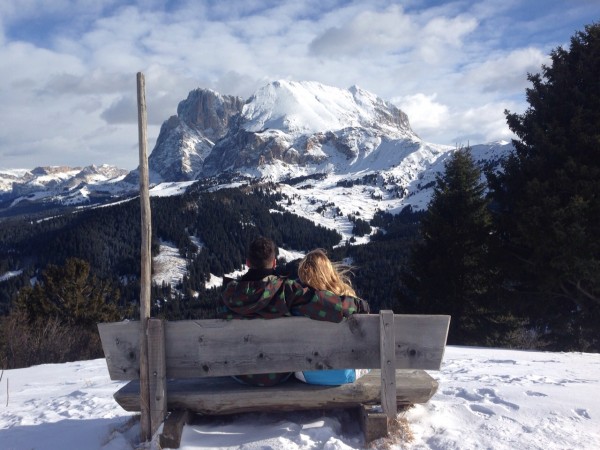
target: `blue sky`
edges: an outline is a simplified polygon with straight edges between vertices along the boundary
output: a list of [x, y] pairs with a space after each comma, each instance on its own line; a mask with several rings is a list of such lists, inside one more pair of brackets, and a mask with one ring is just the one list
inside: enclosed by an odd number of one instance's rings
[[153, 148], [161, 123], [176, 112], [177, 103], [198, 86], [248, 98], [258, 87], [277, 79], [312, 80], [343, 88], [356, 84], [399, 106], [407, 113], [414, 131], [427, 142], [454, 145], [512, 138], [502, 111], [524, 112], [528, 73], [539, 73], [542, 64], [548, 64], [550, 51], [560, 45], [568, 47], [572, 35], [600, 19], [600, 0], [469, 0], [452, 2], [411, 0], [403, 1], [376, 0], [338, 1], [331, 0], [283, 1], [245, 0], [178, 1], [164, 0], [2, 0], [0, 8], [0, 168], [31, 168], [42, 165], [82, 165], [109, 163], [129, 170], [137, 166], [136, 72], [145, 73], [149, 123], [149, 149]]

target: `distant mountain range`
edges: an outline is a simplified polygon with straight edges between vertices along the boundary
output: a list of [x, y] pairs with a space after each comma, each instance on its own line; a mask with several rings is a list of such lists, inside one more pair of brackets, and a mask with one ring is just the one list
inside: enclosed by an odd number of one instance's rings
[[[409, 204], [416, 209], [426, 208], [436, 176], [443, 168], [443, 163], [455, 147], [424, 142], [411, 128], [408, 116], [394, 105], [356, 86], [344, 90], [312, 82], [274, 81], [260, 88], [247, 100], [206, 89], [195, 89], [178, 105], [177, 114], [164, 121], [149, 161], [152, 184], [175, 183], [226, 176], [227, 180], [235, 179], [280, 182], [291, 196], [312, 198], [313, 202], [298, 208], [290, 201], [289, 210], [310, 217], [323, 203], [335, 205], [344, 215], [348, 197], [363, 205], [366, 220], [377, 209], [396, 211]], [[81, 168], [57, 167], [39, 167], [32, 170], [0, 170], [0, 215], [6, 216], [65, 206], [105, 203], [136, 194], [138, 187], [138, 173], [104, 165]], [[481, 164], [495, 164], [512, 149], [512, 143], [499, 142], [471, 146], [475, 159]]]

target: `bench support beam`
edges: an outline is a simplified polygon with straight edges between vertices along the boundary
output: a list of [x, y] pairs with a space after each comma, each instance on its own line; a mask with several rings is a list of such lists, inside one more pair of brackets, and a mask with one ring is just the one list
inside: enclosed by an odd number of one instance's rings
[[153, 435], [165, 419], [167, 411], [166, 371], [165, 356], [165, 337], [164, 322], [159, 319], [149, 319], [147, 329], [148, 351], [149, 392], [151, 434]]
[[165, 421], [162, 433], [160, 434], [159, 439], [160, 448], [172, 448], [174, 449], [179, 448], [181, 440], [184, 425], [189, 424], [192, 418], [192, 413], [187, 410], [178, 410], [170, 413]]
[[373, 441], [388, 436], [388, 417], [377, 407], [365, 405], [359, 405], [358, 412], [360, 421], [360, 425], [364, 435], [365, 443], [368, 444]]
[[392, 311], [381, 311], [380, 316], [380, 347], [381, 369], [381, 404], [384, 413], [388, 419], [395, 419], [397, 413], [396, 394], [396, 372], [394, 324], [394, 315]]

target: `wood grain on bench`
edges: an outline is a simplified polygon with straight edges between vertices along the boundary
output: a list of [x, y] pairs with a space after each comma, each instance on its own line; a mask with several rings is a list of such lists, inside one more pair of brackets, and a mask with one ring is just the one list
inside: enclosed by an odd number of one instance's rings
[[[271, 320], [209, 320], [165, 322], [166, 378], [192, 378], [290, 371], [353, 368], [380, 368], [380, 315], [355, 315], [340, 323], [323, 322], [301, 317], [294, 317]], [[449, 321], [448, 316], [394, 315], [395, 369], [420, 369], [439, 370], [444, 351]], [[139, 321], [98, 324], [111, 380], [133, 380], [139, 378]]]

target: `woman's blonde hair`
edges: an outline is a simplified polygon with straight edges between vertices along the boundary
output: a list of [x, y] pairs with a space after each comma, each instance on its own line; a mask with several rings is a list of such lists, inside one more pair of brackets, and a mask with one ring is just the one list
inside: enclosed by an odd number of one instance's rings
[[332, 292], [337, 295], [346, 295], [356, 297], [356, 293], [352, 287], [348, 274], [351, 272], [351, 268], [342, 264], [330, 261], [323, 249], [315, 249], [307, 254], [300, 262], [298, 268], [298, 274], [301, 282], [306, 285], [318, 290], [327, 290]]

